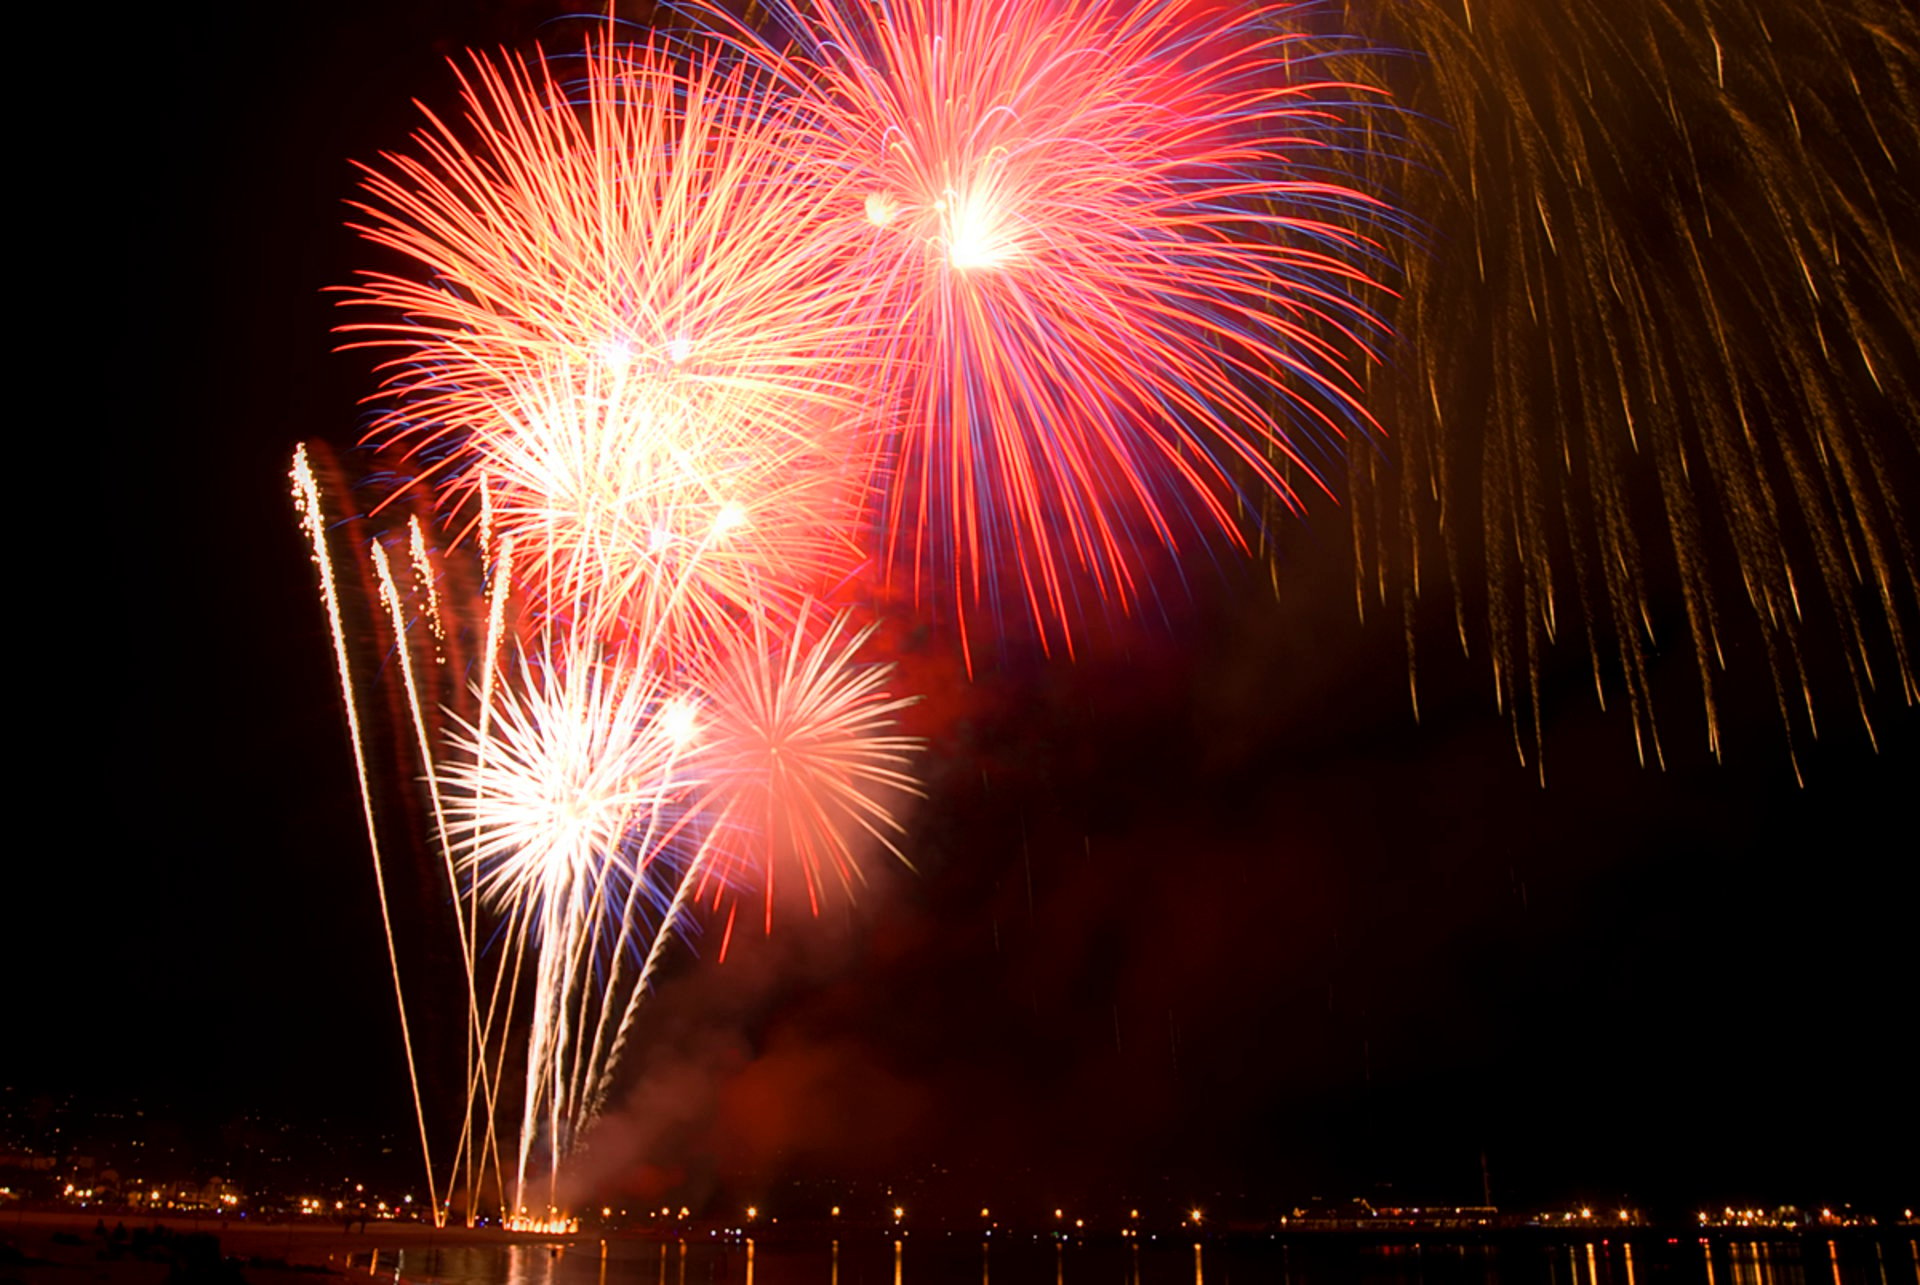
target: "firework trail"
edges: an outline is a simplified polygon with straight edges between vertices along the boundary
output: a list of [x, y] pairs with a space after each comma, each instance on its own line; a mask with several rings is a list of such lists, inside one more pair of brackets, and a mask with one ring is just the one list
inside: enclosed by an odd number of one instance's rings
[[1322, 63], [1333, 41], [1297, 30], [1304, 6], [1207, 7], [1068, 0], [1064, 3], [827, 0], [772, 6], [780, 36], [763, 41], [708, 5], [697, 11], [770, 69], [813, 114], [811, 165], [842, 234], [854, 240], [876, 347], [891, 359], [876, 375], [888, 410], [883, 538], [888, 566], [922, 594], [941, 582], [962, 616], [973, 606], [1028, 617], [1042, 637], [1066, 642], [1089, 604], [1128, 612], [1141, 597], [1139, 546], [1178, 548], [1223, 531], [1236, 540], [1241, 485], [1298, 505], [1295, 477], [1322, 488], [1349, 432], [1371, 428], [1348, 365], [1372, 354], [1375, 246], [1369, 225], [1391, 221], [1384, 205], [1335, 179], [1333, 155], [1351, 145], [1378, 96], [1368, 85], [1333, 78]]
[[[858, 837], [864, 833], [901, 856], [889, 835], [902, 832], [888, 804], [918, 790], [908, 769], [917, 740], [893, 734], [894, 715], [911, 701], [884, 692], [889, 667], [860, 665], [857, 654], [871, 630], [851, 631], [844, 613], [821, 626], [809, 609], [791, 639], [757, 628], [713, 668], [710, 683], [676, 690], [577, 637], [545, 641], [542, 653], [522, 656], [479, 720], [452, 716], [438, 777], [454, 851], [484, 907], [533, 949], [529, 1027], [514, 1204], [524, 1210], [535, 1146], [545, 1138], [549, 1204], [563, 1163], [586, 1136], [603, 1107], [634, 1022], [668, 946], [705, 889], [718, 901], [728, 890], [760, 883], [770, 906], [779, 863], [797, 862], [817, 903], [820, 867], [826, 860], [849, 888], [858, 877]], [[512, 1016], [496, 1020], [492, 1001], [478, 1040], [483, 1050]]]
[[[1703, 690], [1707, 742], [1719, 754], [1717, 679], [1730, 651], [1756, 642], [1770, 668], [1787, 732], [1814, 731], [1811, 646], [1843, 654], [1863, 721], [1871, 688], [1891, 677], [1910, 703], [1917, 696], [1906, 634], [1920, 580], [1900, 495], [1920, 474], [1920, 408], [1910, 376], [1920, 349], [1914, 174], [1920, 173], [1920, 22], [1910, 4], [1879, 0], [1779, 7], [1742, 0], [1630, 0], [1606, 5], [1412, 0], [1352, 10], [1378, 37], [1420, 52], [1400, 69], [1409, 145], [1357, 151], [1437, 235], [1432, 255], [1414, 260], [1395, 322], [1407, 339], [1402, 369], [1383, 372], [1375, 402], [1400, 439], [1398, 471], [1356, 454], [1353, 491], [1363, 602], [1399, 596], [1410, 640], [1423, 578], [1449, 584], [1462, 645], [1482, 638], [1523, 758], [1540, 747], [1542, 659], [1563, 628], [1583, 631], [1597, 690], [1623, 686], [1643, 760], [1661, 756], [1649, 682], [1658, 597], [1677, 593]], [[1467, 618], [1483, 572], [1487, 607], [1483, 629]]]
[[294, 504], [311, 547], [311, 556], [318, 575], [323, 607], [327, 616], [362, 807], [403, 1038], [403, 1045], [427, 1174], [429, 1199], [437, 1221], [441, 1216], [424, 1105], [401, 977], [360, 725], [349, 654], [323, 515], [322, 495], [304, 443], [296, 448], [289, 476]]
[[[576, 632], [524, 624], [505, 666], [494, 664], [505, 629], [510, 554], [502, 552], [478, 610], [443, 617], [485, 631], [486, 642], [466, 713], [426, 706], [415, 676], [439, 639], [423, 619], [440, 595], [407, 586], [377, 539], [369, 556], [391, 645], [386, 669], [399, 685], [423, 760], [421, 781], [448, 868], [455, 936], [463, 945], [469, 1038], [463, 1126], [447, 1176], [436, 1174], [391, 918], [384, 919], [430, 1180], [449, 1195], [465, 1162], [468, 1217], [475, 1215], [473, 1183], [493, 1156], [497, 1188], [524, 1227], [559, 1226], [553, 1203], [563, 1166], [583, 1143], [602, 1108], [642, 1004], [673, 939], [691, 928], [695, 893], [764, 884], [771, 900], [776, 864], [797, 858], [777, 836], [802, 835], [808, 859], [830, 847], [837, 872], [857, 879], [856, 832], [899, 834], [891, 797], [918, 792], [906, 768], [916, 741], [893, 734], [894, 714], [908, 703], [882, 690], [888, 667], [861, 665], [856, 654], [871, 630], [852, 631], [844, 614], [824, 624], [809, 606], [791, 638], [759, 625], [697, 670], [662, 654], [660, 674], [629, 668], [630, 653]], [[345, 694], [353, 680], [316, 486], [304, 454], [295, 458], [295, 494], [315, 550]], [[501, 1172], [495, 1119], [511, 1062], [524, 1072], [511, 1174]], [[370, 798], [365, 809], [384, 913], [386, 901], [378, 831]], [[355, 703], [347, 708], [357, 762], [365, 763]], [[542, 1184], [549, 1204], [545, 1216], [527, 1208]], [[490, 985], [481, 960], [493, 950]], [[832, 797], [807, 798], [808, 785]]]

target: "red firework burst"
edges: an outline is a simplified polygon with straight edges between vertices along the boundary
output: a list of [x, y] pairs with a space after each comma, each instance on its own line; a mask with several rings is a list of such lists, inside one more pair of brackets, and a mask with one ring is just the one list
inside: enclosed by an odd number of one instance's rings
[[1319, 479], [1349, 429], [1371, 425], [1347, 367], [1379, 329], [1367, 302], [1380, 289], [1365, 270], [1379, 248], [1355, 229], [1388, 216], [1384, 205], [1328, 177], [1374, 91], [1327, 76], [1322, 61], [1337, 47], [1290, 27], [1299, 6], [1135, 5], [1096, 0], [1037, 5], [1020, 0], [826, 0], [774, 6], [796, 41], [787, 51], [741, 37], [817, 114], [812, 165], [847, 234], [856, 238], [879, 350], [900, 359], [880, 372], [894, 405], [886, 509], [890, 564], [920, 586], [939, 576], [963, 607], [1013, 597], [1042, 632], [1067, 639], [1088, 594], [1127, 610], [1140, 592], [1137, 549], [1237, 529], [1237, 500], [1248, 489], [1298, 505], [1292, 476]]
[[383, 368], [388, 406], [375, 431], [412, 457], [447, 509], [461, 507], [484, 491], [496, 531], [514, 538], [519, 575], [532, 596], [563, 612], [591, 603], [590, 631], [660, 641], [662, 632], [692, 622], [704, 636], [721, 620], [789, 604], [854, 560], [853, 529], [866, 474], [858, 289], [818, 173], [795, 170], [810, 141], [752, 70], [599, 41], [563, 75], [553, 61], [479, 60], [462, 76], [465, 116], [457, 126], [430, 116], [410, 155], [389, 155], [365, 173], [362, 234], [426, 269], [416, 278], [370, 271], [347, 294], [386, 315], [343, 327], [364, 344], [400, 350]]

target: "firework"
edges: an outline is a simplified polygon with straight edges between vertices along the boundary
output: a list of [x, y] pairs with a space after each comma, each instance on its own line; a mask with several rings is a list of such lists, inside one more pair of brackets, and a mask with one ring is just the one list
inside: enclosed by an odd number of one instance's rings
[[[476, 59], [461, 76], [463, 111], [365, 171], [360, 233], [411, 267], [363, 275], [346, 298], [369, 312], [343, 330], [388, 354], [376, 437], [432, 497], [453, 537], [437, 552], [417, 517], [404, 540], [414, 576], [397, 575], [385, 543], [370, 549], [462, 947], [469, 1015], [464, 1160], [471, 1218], [476, 1168], [504, 1163], [494, 1129], [510, 1070], [523, 1071], [512, 1205], [525, 1215], [536, 1151], [545, 1148], [547, 1199], [598, 1115], [670, 942], [734, 889], [759, 888], [769, 928], [777, 888], [856, 889], [862, 851], [875, 843], [903, 859], [896, 805], [917, 791], [887, 668], [858, 662], [870, 632], [816, 606], [876, 544], [888, 569], [969, 614], [1010, 610], [1069, 646], [1084, 603], [1128, 612], [1143, 593], [1145, 552], [1239, 531], [1243, 488], [1294, 506], [1369, 421], [1348, 364], [1371, 353], [1375, 201], [1334, 180], [1335, 158], [1377, 95], [1324, 69], [1329, 42], [1289, 28], [1295, 8], [1134, 7], [1074, 0], [1043, 15], [1011, 2], [787, 10], [797, 41], [783, 52], [728, 24], [726, 38], [624, 48], [601, 35], [571, 59]], [[480, 600], [464, 604], [434, 574], [463, 543], [483, 573]]]
[[[368, 555], [391, 641], [390, 664], [420, 754], [421, 778], [452, 891], [453, 929], [462, 946], [469, 1031], [465, 1123], [445, 1179], [435, 1172], [416, 1075], [416, 1104], [430, 1179], [450, 1194], [464, 1162], [469, 1218], [490, 1157], [501, 1198], [535, 1223], [551, 1216], [526, 1211], [542, 1184], [551, 1207], [564, 1165], [582, 1147], [603, 1107], [642, 1006], [672, 941], [691, 930], [699, 892], [763, 883], [771, 906], [776, 868], [796, 862], [817, 902], [824, 868], [850, 886], [858, 877], [856, 836], [868, 832], [898, 855], [892, 801], [915, 790], [906, 759], [915, 742], [892, 734], [893, 717], [906, 703], [882, 690], [888, 668], [855, 664], [867, 634], [804, 603], [790, 635], [763, 616], [719, 651], [658, 649], [644, 656], [563, 624], [521, 614], [517, 641], [507, 644], [513, 538], [502, 534], [482, 601], [455, 612], [426, 572], [425, 539], [411, 522], [406, 535], [416, 574], [396, 574], [385, 545], [375, 540]], [[322, 576], [358, 762], [365, 763], [317, 487], [303, 455], [295, 461], [295, 491]], [[484, 633], [476, 683], [461, 709], [433, 710], [422, 697], [418, 676], [463, 627]], [[506, 1173], [495, 1117], [515, 1102], [501, 1091], [513, 1066], [524, 1072], [513, 1167]], [[367, 828], [381, 876], [377, 830], [369, 797]], [[404, 1032], [408, 1020], [396, 957], [394, 973]]]
[[1140, 596], [1140, 547], [1178, 548], [1209, 532], [1235, 537], [1239, 485], [1298, 503], [1294, 476], [1320, 487], [1349, 430], [1371, 425], [1347, 367], [1378, 328], [1369, 309], [1376, 244], [1355, 226], [1386, 214], [1380, 203], [1332, 179], [1329, 154], [1347, 145], [1374, 92], [1328, 76], [1321, 61], [1331, 43], [1288, 28], [1293, 7], [1138, 6], [1083, 0], [1063, 4], [834, 1], [773, 6], [791, 47], [738, 37], [814, 113], [810, 169], [840, 231], [856, 243], [867, 318], [889, 363], [875, 373], [889, 413], [884, 536], [888, 565], [915, 587], [944, 582], [960, 608], [1005, 606], [1067, 642], [1088, 597], [1125, 612]]
[[628, 851], [642, 818], [652, 821], [691, 791], [693, 782], [679, 765], [696, 731], [695, 705], [689, 696], [669, 697], [648, 677], [614, 668], [589, 645], [569, 639], [553, 654], [518, 657], [519, 684], [496, 693], [486, 734], [459, 717], [450, 738], [451, 765], [443, 769], [458, 852], [496, 911], [529, 916], [537, 936], [558, 919], [576, 917], [558, 907], [607, 904], [613, 875], [636, 885], [658, 846], [644, 843], [637, 854]]
[[423, 268], [421, 279], [368, 272], [347, 296], [382, 315], [342, 327], [358, 343], [399, 350], [384, 367], [389, 402], [375, 435], [406, 454], [449, 512], [487, 502], [491, 526], [516, 538], [526, 591], [559, 612], [587, 602], [606, 617], [584, 623], [602, 635], [622, 626], [654, 645], [668, 615], [701, 623], [805, 593], [848, 569], [865, 478], [865, 399], [856, 394], [865, 330], [855, 323], [856, 290], [817, 173], [800, 182], [792, 157], [807, 150], [807, 137], [751, 71], [598, 41], [576, 60], [477, 62], [462, 78], [466, 113], [456, 126], [430, 116], [410, 156], [391, 155], [365, 175], [362, 234]]
[[859, 446], [844, 422], [823, 414], [805, 433], [787, 431], [723, 392], [591, 368], [579, 373], [563, 366], [530, 379], [497, 409], [493, 430], [471, 444], [475, 472], [485, 479], [494, 529], [527, 552], [517, 573], [533, 599], [571, 616], [585, 633], [636, 640], [641, 654], [708, 646], [735, 621], [779, 612], [850, 570], [860, 559], [854, 531], [864, 479], [849, 461]]
[[608, 1019], [624, 1008], [623, 987], [639, 987], [626, 956], [651, 935], [641, 920], [677, 879], [666, 871], [698, 813], [699, 781], [684, 763], [699, 726], [692, 698], [666, 695], [653, 677], [610, 664], [592, 643], [569, 637], [534, 658], [520, 657], [519, 682], [498, 691], [485, 736], [476, 723], [457, 722], [443, 774], [456, 849], [486, 899], [511, 927], [509, 938], [524, 935], [535, 945], [532, 1006], [516, 1189], [524, 1197], [528, 1163], [536, 1138], [544, 1133], [551, 1156], [550, 1177], [592, 1120], [586, 1098], [601, 1071]]
[[[695, 770], [709, 783], [702, 804], [707, 826], [694, 860], [687, 864], [626, 1003], [588, 1104], [589, 1116], [597, 1114], [611, 1086], [612, 1075], [672, 931], [710, 888], [716, 910], [728, 891], [758, 883], [763, 888], [766, 930], [770, 932], [779, 870], [793, 866], [817, 915], [829, 871], [849, 897], [863, 878], [859, 851], [870, 841], [907, 862], [895, 839], [905, 832], [893, 805], [921, 792], [909, 768], [919, 740], [895, 734], [896, 715], [916, 699], [892, 697], [884, 688], [893, 667], [858, 663], [858, 655], [874, 628], [852, 630], [846, 612], [825, 620], [807, 603], [788, 635], [775, 635], [761, 619], [727, 653], [709, 657], [701, 677], [702, 715]], [[737, 901], [728, 913], [719, 953], [724, 959], [738, 909]]]
[[918, 741], [892, 733], [896, 715], [915, 699], [891, 697], [885, 689], [892, 666], [855, 663], [874, 627], [852, 630], [845, 612], [821, 624], [806, 611], [789, 636], [775, 638], [760, 624], [744, 644], [718, 660], [704, 684], [714, 716], [703, 759], [720, 783], [719, 824], [731, 833], [726, 849], [752, 863], [764, 890], [765, 924], [770, 930], [779, 869], [789, 865], [804, 885], [810, 908], [816, 915], [830, 879], [850, 896], [861, 876], [857, 849], [871, 841], [906, 861], [895, 840], [903, 832], [888, 803], [920, 791], [908, 768]]
[[[485, 564], [484, 622], [477, 687], [436, 736], [413, 652], [429, 640], [436, 663], [461, 650], [418, 521], [410, 523], [411, 592], [378, 542], [371, 550], [462, 940], [469, 1014], [466, 1125], [453, 1164], [466, 1163], [470, 1218], [476, 1169], [492, 1158], [503, 1201], [509, 1195], [493, 1127], [512, 1054], [525, 1070], [511, 1206], [525, 1216], [536, 1149], [546, 1149], [548, 1198], [600, 1109], [638, 1010], [674, 933], [692, 929], [690, 895], [758, 862], [742, 849], [716, 857], [715, 839], [746, 840], [732, 783], [712, 777], [696, 680], [752, 640], [809, 618], [808, 595], [851, 568], [871, 465], [866, 403], [854, 393], [866, 336], [848, 249], [828, 218], [819, 179], [799, 183], [791, 158], [804, 139], [750, 70], [598, 41], [577, 59], [477, 61], [462, 77], [465, 115], [453, 126], [430, 116], [411, 156], [389, 156], [366, 176], [362, 234], [425, 269], [420, 279], [369, 273], [347, 294], [381, 315], [347, 327], [357, 342], [393, 349], [376, 437], [405, 458]], [[300, 492], [320, 557], [317, 497]], [[493, 942], [490, 983], [480, 959]]]
[[[1361, 150], [1438, 234], [1433, 255], [1415, 261], [1396, 323], [1407, 339], [1403, 369], [1383, 371], [1376, 399], [1401, 439], [1397, 472], [1360, 453], [1354, 469], [1362, 603], [1398, 592], [1411, 636], [1422, 579], [1450, 581], [1462, 646], [1484, 637], [1499, 700], [1511, 713], [1523, 758], [1540, 745], [1542, 659], [1563, 628], [1584, 633], [1597, 691], [1623, 686], [1643, 760], [1661, 757], [1648, 668], [1666, 633], [1690, 638], [1703, 691], [1708, 745], [1719, 753], [1717, 677], [1736, 648], [1764, 654], [1789, 734], [1814, 728], [1809, 646], [1838, 642], [1863, 720], [1877, 673], [1917, 696], [1905, 635], [1920, 579], [1898, 497], [1920, 461], [1920, 408], [1913, 385], [1920, 317], [1911, 278], [1920, 151], [1920, 24], [1911, 5], [1882, 0], [1781, 7], [1736, 0], [1639, 0], [1607, 5], [1544, 6], [1516, 1], [1414, 0], [1355, 12], [1422, 56], [1404, 66], [1409, 145]], [[1470, 628], [1466, 604], [1478, 572], [1485, 575], [1485, 628]], [[1655, 629], [1675, 591], [1684, 613], [1674, 629]]]
[[349, 656], [331, 555], [326, 536], [321, 492], [305, 444], [296, 447], [289, 474], [293, 501], [311, 548], [311, 557], [318, 575], [322, 603], [328, 622], [365, 824], [402, 1035], [411, 1091], [422, 1145], [430, 1198], [438, 1219], [440, 1206], [434, 1197], [436, 1180], [416, 1059], [411, 1036], [371, 791]]

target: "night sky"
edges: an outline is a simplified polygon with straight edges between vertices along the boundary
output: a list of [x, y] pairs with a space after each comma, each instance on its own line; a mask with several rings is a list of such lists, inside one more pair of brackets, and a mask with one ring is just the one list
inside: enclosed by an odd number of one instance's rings
[[[891, 1175], [938, 1165], [1006, 1183], [1037, 1206], [1080, 1192], [1245, 1192], [1253, 1203], [1350, 1194], [1477, 1202], [1483, 1152], [1498, 1204], [1626, 1195], [1642, 1200], [1912, 1201], [1920, 1142], [1910, 1055], [1916, 978], [1914, 823], [1920, 719], [1890, 692], [1876, 699], [1877, 755], [1834, 682], [1797, 788], [1760, 658], [1736, 647], [1724, 707], [1726, 764], [1706, 754], [1690, 653], [1679, 647], [1656, 662], [1667, 770], [1640, 769], [1625, 714], [1599, 712], [1577, 647], [1548, 664], [1547, 788], [1518, 758], [1480, 657], [1461, 659], [1443, 610], [1422, 627], [1422, 721], [1412, 718], [1398, 619], [1357, 619], [1348, 528], [1331, 507], [1280, 533], [1280, 588], [1230, 554], [1191, 563], [1166, 617], [1098, 645], [1077, 665], [1011, 648], [969, 684], [939, 631], [906, 653], [907, 686], [927, 693], [929, 798], [910, 819], [915, 874], [878, 860], [858, 906], [748, 934], [723, 966], [683, 955], [670, 970], [599, 1164], [607, 1191], [699, 1190], [719, 1176]], [[16, 374], [58, 389], [31, 424], [35, 507], [15, 620], [27, 766], [6, 913], [7, 1075], [31, 1087], [145, 1092], [207, 1118], [244, 1107], [404, 1131], [411, 1123], [373, 890], [321, 612], [283, 479], [296, 440], [351, 444], [371, 378], [365, 355], [331, 353], [329, 286], [363, 260], [342, 224], [355, 158], [404, 143], [415, 97], [450, 102], [447, 54], [526, 38], [543, 6], [350, 3], [121, 19], [66, 121], [85, 174], [32, 190], [57, 248], [22, 265], [57, 356], [16, 345]], [[432, 899], [425, 873], [398, 895], [424, 918]]]

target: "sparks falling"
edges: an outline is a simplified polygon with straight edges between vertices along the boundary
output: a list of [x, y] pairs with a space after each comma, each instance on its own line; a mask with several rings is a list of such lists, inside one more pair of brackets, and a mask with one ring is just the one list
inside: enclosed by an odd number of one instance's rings
[[[1603, 6], [1415, 0], [1348, 11], [1423, 56], [1406, 64], [1404, 141], [1352, 154], [1448, 241], [1415, 260], [1396, 318], [1409, 356], [1376, 382], [1402, 450], [1394, 468], [1357, 453], [1353, 485], [1361, 606], [1394, 604], [1412, 640], [1417, 601], [1451, 595], [1461, 646], [1482, 648], [1523, 759], [1542, 750], [1542, 672], [1551, 644], [1570, 632], [1586, 650], [1598, 699], [1621, 693], [1644, 762], [1663, 759], [1650, 668], [1657, 650], [1683, 638], [1693, 653], [1708, 748], [1719, 755], [1722, 671], [1745, 650], [1769, 671], [1789, 740], [1816, 734], [1814, 645], [1832, 638], [1868, 735], [1875, 687], [1920, 700], [1908, 635], [1920, 597], [1920, 569], [1899, 491], [1920, 473], [1920, 399], [1910, 379], [1920, 357], [1915, 174], [1920, 172], [1920, 15], [1897, 0], [1768, 7], [1745, 0], [1627, 0]], [[1659, 597], [1678, 590], [1680, 617], [1661, 628]], [[1473, 581], [1484, 583], [1485, 618], [1472, 622]]]

